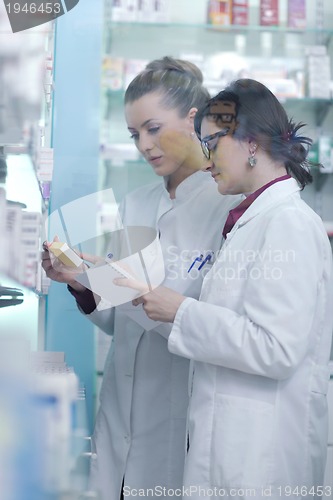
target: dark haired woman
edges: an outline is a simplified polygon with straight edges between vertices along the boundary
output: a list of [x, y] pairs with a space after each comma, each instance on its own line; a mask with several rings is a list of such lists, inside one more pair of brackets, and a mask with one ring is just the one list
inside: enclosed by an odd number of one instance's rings
[[[288, 119], [285, 111], [273, 94], [261, 83], [247, 78], [235, 82], [208, 102], [195, 116], [195, 127], [208, 163], [206, 169], [211, 173], [221, 194], [246, 194], [246, 199], [230, 212], [223, 231], [225, 241], [214, 265], [204, 280], [200, 299], [187, 298], [162, 286], [134, 301], [142, 304], [149, 318], [174, 323], [168, 341], [169, 352], [194, 360], [188, 427], [189, 448], [185, 464], [184, 486], [191, 489], [193, 498], [216, 497], [282, 499], [317, 498], [330, 494], [323, 486], [327, 437], [327, 393], [329, 378], [328, 365], [333, 326], [332, 267], [331, 249], [321, 219], [300, 197], [300, 191], [311, 179], [307, 154], [311, 140], [299, 134], [301, 126]], [[125, 279], [120, 285], [136, 285]]]

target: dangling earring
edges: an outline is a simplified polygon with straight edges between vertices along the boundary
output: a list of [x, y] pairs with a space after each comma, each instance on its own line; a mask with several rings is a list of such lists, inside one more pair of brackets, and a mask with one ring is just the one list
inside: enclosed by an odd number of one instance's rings
[[250, 149], [250, 156], [248, 158], [248, 162], [251, 168], [252, 168], [256, 165], [257, 161], [257, 159], [255, 157], [257, 146], [255, 145], [251, 151]]
[[190, 135], [192, 140], [194, 140], [195, 136], [195, 133], [193, 132], [192, 131]]

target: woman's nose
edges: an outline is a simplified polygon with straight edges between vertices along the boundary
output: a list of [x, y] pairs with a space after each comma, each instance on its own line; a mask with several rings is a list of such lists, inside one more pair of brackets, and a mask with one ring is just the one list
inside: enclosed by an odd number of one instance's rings
[[205, 156], [203, 159], [203, 164], [201, 170], [204, 171], [210, 171], [212, 169], [213, 165], [213, 161], [211, 159], [207, 159]]
[[138, 148], [140, 152], [144, 154], [152, 149], [153, 149], [154, 145], [151, 140], [148, 136], [143, 136], [141, 135], [138, 142]]

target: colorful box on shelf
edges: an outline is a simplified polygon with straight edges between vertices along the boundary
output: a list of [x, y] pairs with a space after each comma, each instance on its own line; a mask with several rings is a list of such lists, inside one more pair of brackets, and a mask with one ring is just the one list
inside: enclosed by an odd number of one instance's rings
[[306, 29], [306, 0], [288, 0], [288, 27], [300, 29]]
[[263, 26], [279, 26], [279, 5], [278, 0], [260, 0], [260, 20], [259, 24]]
[[248, 0], [232, 0], [232, 4], [231, 21], [233, 25], [248, 25], [249, 11], [249, 9]]
[[54, 162], [53, 157], [53, 148], [48, 148], [43, 147], [38, 150], [36, 161], [36, 171], [37, 177], [39, 181], [51, 181], [53, 173], [53, 166]]
[[161, 23], [168, 22], [169, 18], [168, 4], [168, 0], [113, 0], [111, 11], [111, 20], [115, 22], [144, 22]]
[[41, 193], [44, 200], [48, 200], [50, 198], [52, 175], [53, 177], [53, 167], [54, 163], [53, 156], [53, 148], [41, 147], [36, 152], [36, 157], [35, 161], [36, 167], [36, 175], [39, 182]]
[[216, 25], [228, 26], [231, 24], [232, 16], [232, 5], [231, 0], [211, 0], [208, 2], [207, 17], [207, 21], [209, 24]]
[[110, 55], [104, 55], [102, 63], [102, 87], [113, 90], [121, 90], [123, 87], [124, 70], [125, 62], [123, 58], [108, 56]]

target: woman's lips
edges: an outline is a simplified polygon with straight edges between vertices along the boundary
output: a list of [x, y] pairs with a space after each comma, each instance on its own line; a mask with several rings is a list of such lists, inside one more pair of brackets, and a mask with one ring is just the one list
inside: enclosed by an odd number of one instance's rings
[[161, 164], [163, 157], [161, 156], [157, 156], [159, 157], [152, 157], [148, 158], [148, 162], [154, 166], [159, 166]]

